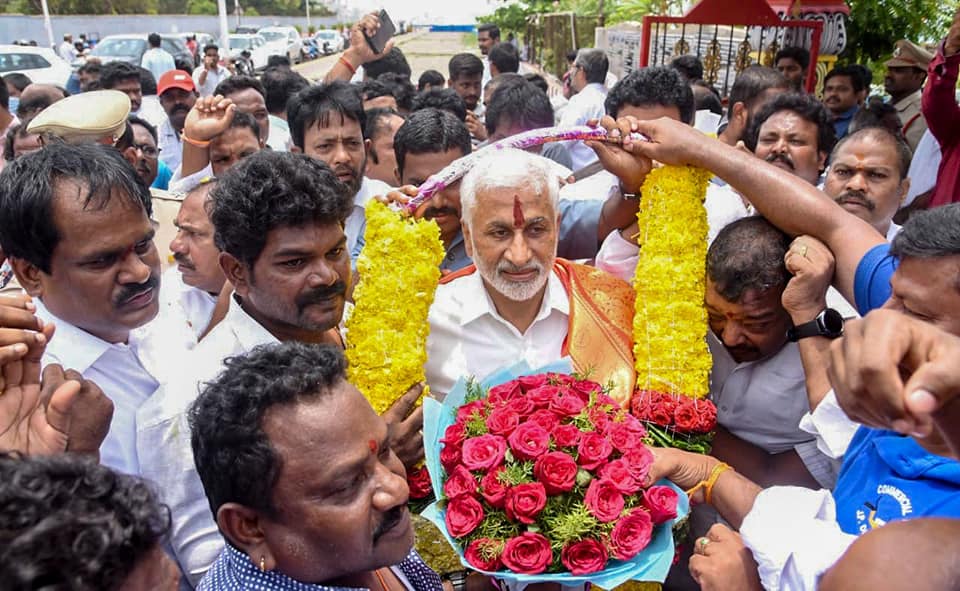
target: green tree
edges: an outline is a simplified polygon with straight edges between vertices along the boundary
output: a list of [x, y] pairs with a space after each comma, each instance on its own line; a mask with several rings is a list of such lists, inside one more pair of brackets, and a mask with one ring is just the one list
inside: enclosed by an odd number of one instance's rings
[[934, 42], [944, 36], [957, 5], [957, 0], [900, 0], [896, 2], [885, 0], [848, 0], [850, 14], [846, 27], [848, 37], [846, 47], [841, 57], [846, 61], [864, 63], [880, 60], [891, 54], [895, 41], [906, 38], [916, 42]]
[[186, 4], [186, 13], [192, 15], [214, 15], [218, 14], [218, 8], [215, 0], [188, 0]]

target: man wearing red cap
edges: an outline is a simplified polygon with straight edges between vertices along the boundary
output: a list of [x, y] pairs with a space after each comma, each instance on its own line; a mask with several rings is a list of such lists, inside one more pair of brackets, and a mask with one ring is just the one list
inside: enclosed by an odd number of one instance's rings
[[182, 133], [186, 117], [196, 100], [197, 94], [194, 82], [190, 74], [181, 70], [170, 70], [163, 74], [158, 81], [158, 92], [160, 103], [168, 117], [158, 129], [158, 142], [160, 150], [160, 159], [172, 170], [176, 170], [180, 165], [182, 157], [181, 148]]

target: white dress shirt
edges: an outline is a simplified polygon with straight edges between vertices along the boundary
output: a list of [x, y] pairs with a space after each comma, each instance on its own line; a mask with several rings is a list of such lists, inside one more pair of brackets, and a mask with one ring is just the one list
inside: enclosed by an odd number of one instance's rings
[[567, 335], [569, 324], [569, 298], [562, 283], [555, 273], [551, 272], [539, 311], [532, 325], [522, 334], [498, 313], [478, 271], [438, 287], [435, 299], [429, 313], [430, 331], [427, 342], [426, 379], [431, 391], [444, 396], [460, 377], [472, 376], [481, 379], [500, 369], [524, 360], [533, 369], [561, 358], [562, 345]]
[[42, 365], [59, 364], [65, 369], [74, 369], [97, 384], [114, 405], [114, 410], [109, 431], [100, 449], [100, 462], [123, 473], [138, 474], [139, 466], [136, 445], [136, 415], [138, 408], [152, 396], [160, 384], [137, 356], [150, 345], [141, 332], [135, 331], [131, 333], [128, 344], [109, 343], [55, 316], [35, 297], [36, 315], [46, 323], [53, 322], [56, 326], [56, 334], [47, 346], [42, 359]]
[[177, 170], [180, 166], [182, 159], [182, 151], [180, 135], [175, 131], [167, 118], [162, 123], [158, 129], [158, 146], [160, 149], [159, 159], [163, 161], [171, 170]]
[[160, 104], [159, 99], [156, 95], [143, 95], [140, 108], [137, 112], [131, 114], [135, 115], [145, 120], [152, 125], [159, 131], [160, 126], [167, 120], [167, 115]]
[[184, 283], [180, 271], [175, 267], [171, 267], [163, 274], [160, 292], [160, 311], [156, 320], [157, 328], [167, 332], [172, 342], [182, 343], [182, 347], [187, 350], [194, 348], [203, 332], [209, 324], [217, 301], [216, 296]]
[[[560, 127], [569, 127], [583, 125], [590, 119], [601, 119], [605, 114], [604, 102], [608, 92], [606, 87], [600, 83], [590, 83], [570, 99], [563, 112], [560, 123]], [[597, 157], [594, 151], [579, 140], [566, 143], [571, 155], [574, 172], [596, 161]]]
[[910, 186], [901, 208], [911, 205], [918, 196], [933, 190], [936, 184], [938, 172], [942, 157], [941, 147], [939, 143], [929, 130], [926, 130], [920, 139], [912, 158], [907, 176], [910, 180]]
[[192, 585], [196, 585], [224, 547], [224, 543], [212, 514], [194, 463], [186, 412], [199, 393], [199, 386], [214, 379], [221, 372], [225, 358], [245, 353], [260, 345], [278, 342], [276, 338], [243, 310], [233, 297], [226, 317], [194, 349], [182, 376], [164, 385], [150, 401], [142, 407], [137, 415], [137, 450], [140, 454], [141, 475], [156, 483], [163, 503], [169, 506], [171, 513], [170, 543], [176, 560]]

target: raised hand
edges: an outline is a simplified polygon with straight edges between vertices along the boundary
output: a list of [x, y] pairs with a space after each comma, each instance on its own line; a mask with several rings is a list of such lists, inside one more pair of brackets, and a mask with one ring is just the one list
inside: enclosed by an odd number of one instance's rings
[[424, 386], [421, 382], [413, 386], [402, 396], [382, 415], [391, 430], [391, 445], [394, 451], [407, 469], [414, 467], [424, 458], [422, 429], [423, 421], [423, 411], [422, 406], [413, 408], [422, 393]]
[[[601, 164], [605, 169], [619, 178], [622, 190], [631, 193], [638, 193], [647, 175], [652, 170], [652, 162], [647, 158], [632, 153], [622, 144], [599, 141], [585, 141], [586, 145], [595, 151]], [[592, 127], [600, 126], [608, 131], [611, 138], [623, 138], [628, 136], [635, 120], [631, 117], [625, 117], [615, 121], [612, 117], [606, 116], [599, 121], [593, 120], [587, 123]]]
[[184, 135], [193, 140], [202, 141], [208, 141], [226, 131], [232, 122], [236, 107], [231, 100], [218, 95], [198, 98], [186, 118], [184, 126]]
[[394, 45], [393, 39], [388, 40], [381, 53], [375, 53], [366, 40], [364, 32], [369, 36], [374, 36], [379, 29], [379, 12], [373, 12], [364, 16], [351, 28], [350, 33], [349, 47], [345, 52], [345, 59], [355, 66], [364, 64], [379, 59], [389, 53]]

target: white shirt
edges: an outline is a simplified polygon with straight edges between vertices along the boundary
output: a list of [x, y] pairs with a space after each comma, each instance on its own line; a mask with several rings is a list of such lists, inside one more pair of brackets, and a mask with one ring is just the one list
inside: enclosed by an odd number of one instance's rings
[[[198, 92], [201, 97], [212, 96], [218, 84], [223, 80], [230, 77], [230, 72], [223, 66], [217, 65], [216, 69], [212, 71], [207, 70], [203, 66], [196, 68], [193, 72], [192, 77]], [[207, 71], [205, 82], [201, 84], [200, 80], [201, 72]]]
[[269, 118], [270, 123], [267, 144], [273, 151], [289, 151], [292, 144], [288, 122], [281, 118], [271, 114]]
[[159, 130], [159, 128], [167, 118], [167, 116], [159, 102], [159, 98], [155, 95], [143, 95], [141, 102], [141, 106], [139, 110], [133, 114], [145, 120]]
[[195, 348], [189, 358], [189, 364], [183, 376], [164, 385], [150, 401], [141, 408], [137, 416], [137, 450], [140, 456], [141, 474], [156, 483], [163, 503], [169, 506], [171, 513], [170, 543], [176, 560], [192, 585], [196, 585], [223, 548], [223, 541], [213, 517], [194, 463], [186, 412], [199, 393], [200, 385], [214, 379], [221, 372], [225, 358], [248, 352], [259, 345], [278, 342], [276, 338], [244, 311], [233, 297], [226, 316]]
[[353, 209], [346, 221], [344, 231], [347, 238], [347, 248], [353, 260], [359, 251], [357, 247], [358, 243], [363, 238], [365, 227], [365, 212], [366, 204], [375, 196], [380, 195], [384, 196], [391, 190], [390, 186], [381, 181], [368, 178], [364, 176], [359, 190], [355, 196]]
[[65, 369], [74, 369], [97, 384], [114, 405], [114, 410], [109, 431], [100, 449], [100, 462], [123, 473], [138, 474], [139, 466], [136, 445], [136, 413], [139, 407], [153, 395], [159, 385], [153, 374], [147, 370], [138, 355], [148, 344], [139, 331], [131, 332], [128, 344], [109, 343], [89, 333], [54, 316], [39, 299], [33, 299], [37, 309], [36, 315], [46, 322], [53, 322], [56, 326], [56, 335], [47, 346], [42, 359], [42, 365], [59, 364]]
[[157, 130], [158, 132], [158, 147], [161, 149], [159, 157], [171, 170], [176, 170], [180, 165], [182, 161], [182, 149], [180, 135], [173, 128], [169, 121], [169, 118], [165, 118]]
[[69, 64], [77, 58], [77, 51], [74, 45], [70, 42], [65, 40], [60, 45], [57, 51], [58, 55]]
[[[560, 123], [560, 127], [569, 127], [583, 125], [590, 119], [601, 119], [605, 114], [604, 102], [608, 92], [606, 87], [600, 83], [590, 83], [570, 99], [563, 112]], [[596, 153], [581, 141], [573, 141], [566, 144], [571, 154], [573, 170], [576, 171], [597, 160]]]
[[912, 204], [916, 197], [932, 190], [936, 183], [942, 156], [940, 145], [929, 130], [926, 130], [918, 143], [909, 167], [908, 176], [910, 183], [907, 195], [901, 207], [906, 207]]
[[143, 54], [140, 66], [150, 71], [158, 82], [165, 72], [176, 69], [174, 58], [170, 53], [158, 47], [149, 49]]
[[180, 271], [175, 267], [171, 267], [163, 274], [160, 292], [160, 311], [155, 322], [157, 329], [162, 330], [169, 335], [168, 342], [181, 343], [184, 350], [193, 349], [210, 322], [217, 300], [216, 296], [184, 283]]
[[498, 314], [479, 273], [475, 272], [439, 286], [429, 313], [430, 331], [427, 342], [426, 380], [431, 390], [439, 394], [447, 394], [460, 377], [472, 376], [481, 379], [497, 370], [524, 360], [530, 367], [537, 368], [561, 358], [562, 345], [567, 335], [569, 324], [569, 298], [563, 285], [555, 273], [550, 272], [540, 309], [533, 323], [523, 334]]

